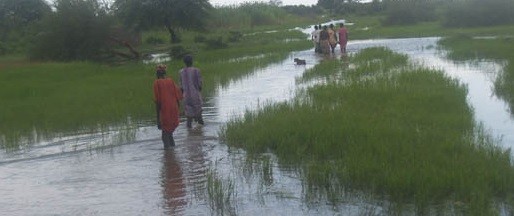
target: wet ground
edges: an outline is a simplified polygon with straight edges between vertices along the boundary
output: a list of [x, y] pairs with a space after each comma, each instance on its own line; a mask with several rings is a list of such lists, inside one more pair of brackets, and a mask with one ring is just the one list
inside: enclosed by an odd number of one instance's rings
[[[62, 137], [39, 143], [29, 148], [14, 152], [0, 152], [0, 209], [2, 215], [208, 215], [212, 214], [263, 215], [340, 215], [381, 214], [382, 208], [361, 200], [358, 196], [350, 198], [337, 206], [333, 206], [322, 200], [314, 205], [308, 205], [304, 202], [301, 183], [297, 173], [288, 167], [279, 167], [271, 154], [263, 156], [271, 163], [250, 175], [253, 165], [246, 163], [244, 150], [230, 149], [218, 139], [218, 132], [225, 122], [242, 115], [247, 109], [255, 109], [265, 104], [289, 99], [294, 96], [296, 87], [295, 80], [307, 69], [318, 63], [324, 57], [314, 54], [312, 49], [293, 53], [281, 63], [271, 65], [243, 79], [233, 82], [224, 88], [220, 87], [212, 98], [206, 98], [204, 113], [206, 125], [188, 131], [182, 123], [175, 134], [177, 146], [171, 150], [163, 150], [159, 132], [155, 126], [131, 126], [127, 128], [117, 128], [98, 134], [80, 134]], [[427, 66], [445, 70], [449, 76], [456, 78], [469, 86], [469, 103], [474, 107], [476, 117], [493, 136], [501, 138], [501, 145], [506, 148], [513, 147], [514, 136], [508, 132], [514, 130], [514, 123], [507, 109], [507, 104], [494, 96], [492, 84], [502, 67], [500, 63], [483, 61], [455, 62], [445, 59], [443, 54], [436, 49], [437, 38], [403, 39], [351, 41], [348, 46], [349, 52], [356, 52], [366, 47], [377, 46], [386, 46], [398, 52], [407, 54], [414, 60]], [[293, 58], [305, 59], [308, 65], [300, 66], [294, 65]], [[216, 197], [228, 197], [222, 206], [215, 202]], [[221, 187], [220, 193], [212, 193], [214, 187]]]

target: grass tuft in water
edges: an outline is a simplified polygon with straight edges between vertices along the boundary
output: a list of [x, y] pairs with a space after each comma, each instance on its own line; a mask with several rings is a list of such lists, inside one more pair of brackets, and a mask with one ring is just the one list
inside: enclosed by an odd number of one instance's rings
[[325, 61], [308, 72], [307, 76], [331, 76], [338, 74], [338, 79], [308, 88], [293, 101], [270, 105], [254, 112], [247, 112], [243, 118], [230, 121], [221, 132], [222, 137], [229, 145], [246, 149], [250, 155], [270, 152], [276, 154], [281, 164], [295, 164], [304, 170], [304, 183], [307, 189], [306, 197], [315, 197], [320, 194], [335, 202], [347, 191], [361, 191], [395, 203], [413, 204], [419, 213], [426, 212], [427, 207], [447, 203], [465, 203], [460, 211], [474, 216], [495, 213], [494, 199], [504, 200], [514, 192], [514, 170], [512, 166], [510, 152], [500, 149], [496, 144], [473, 119], [473, 111], [466, 102], [467, 89], [457, 81], [444, 76], [442, 72], [408, 65], [405, 56], [391, 53], [383, 48], [370, 48], [350, 58], [351, 68], [333, 65], [344, 64], [335, 59]]
[[214, 171], [210, 170], [207, 174], [207, 192], [210, 208], [211, 206], [212, 211], [219, 215], [235, 215], [235, 209], [233, 205], [235, 197], [234, 187], [234, 183], [230, 180], [224, 180], [220, 179]]

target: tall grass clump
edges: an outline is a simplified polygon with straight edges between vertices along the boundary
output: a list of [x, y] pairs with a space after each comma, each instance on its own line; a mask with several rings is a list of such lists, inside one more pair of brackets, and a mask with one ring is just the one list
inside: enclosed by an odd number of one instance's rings
[[508, 60], [508, 65], [504, 67], [504, 69], [502, 73], [498, 77], [495, 81], [494, 85], [495, 93], [509, 104], [509, 110], [512, 116], [513, 114], [514, 116], [514, 58], [510, 58], [510, 60]]
[[211, 209], [218, 215], [235, 215], [235, 208], [233, 205], [235, 198], [234, 187], [234, 183], [230, 180], [223, 180], [219, 178], [213, 170], [208, 172], [207, 177], [206, 187], [207, 195]]
[[[323, 84], [308, 88], [293, 101], [270, 105], [254, 112], [247, 112], [243, 118], [230, 121], [222, 131], [222, 137], [229, 145], [246, 149], [250, 155], [268, 152], [276, 154], [280, 163], [297, 165], [303, 169], [307, 198], [319, 193], [335, 203], [347, 192], [363, 192], [392, 203], [414, 204], [417, 213], [424, 214], [433, 206], [449, 204], [463, 213], [473, 215], [489, 215], [495, 213], [494, 201], [498, 198], [504, 201], [514, 192], [514, 170], [512, 166], [510, 152], [500, 149], [474, 121], [472, 110], [466, 102], [467, 89], [457, 81], [444, 76], [442, 72], [409, 65], [404, 56], [390, 53], [382, 48], [370, 48], [349, 59], [356, 66], [350, 69], [342, 69], [337, 60], [327, 60], [308, 73], [339, 77]], [[372, 72], [361, 69], [380, 61], [384, 67], [373, 68]], [[397, 59], [395, 64], [388, 63], [392, 59]]]

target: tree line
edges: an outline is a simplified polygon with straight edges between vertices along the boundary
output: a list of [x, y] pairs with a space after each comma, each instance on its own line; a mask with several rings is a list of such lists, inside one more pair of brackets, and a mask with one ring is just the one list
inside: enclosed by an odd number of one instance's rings
[[357, 0], [318, 0], [317, 5], [329, 11], [333, 14], [338, 14], [345, 15], [349, 14], [372, 15], [376, 14], [383, 15], [382, 25], [412, 25], [420, 22], [433, 21], [438, 21], [444, 27], [474, 27], [495, 25], [510, 24], [514, 23], [514, 13], [512, 13], [514, 6], [514, 0], [373, 0], [364, 4]]
[[55, 0], [53, 5], [49, 5], [43, 0], [0, 0], [0, 26], [2, 30], [0, 34], [0, 54], [9, 53], [28, 50], [29, 56], [34, 59], [50, 60], [93, 60], [106, 54], [112, 39], [112, 30], [117, 26], [137, 31], [141, 31], [156, 27], [165, 27], [169, 33], [171, 42], [176, 43], [180, 40], [176, 32], [180, 29], [193, 29], [200, 30], [204, 29], [206, 21], [209, 17], [209, 13], [213, 9], [208, 0], [117, 0], [111, 5], [98, 0]]
[[[0, 0], [0, 55], [12, 53], [27, 53], [31, 59], [68, 61], [73, 60], [96, 60], [115, 53], [112, 48], [113, 39], [112, 32], [115, 27], [127, 29], [138, 32], [156, 28], [163, 28], [169, 33], [169, 43], [179, 43], [181, 39], [179, 32], [183, 30], [203, 31], [210, 28], [228, 28], [274, 24], [279, 24], [287, 15], [317, 17], [327, 14], [340, 17], [351, 15], [381, 15], [383, 25], [412, 25], [420, 22], [435, 21], [446, 27], [467, 27], [497, 25], [514, 23], [514, 0], [374, 0], [366, 3], [355, 0], [318, 0], [317, 5], [311, 6], [282, 6], [281, 1], [273, 0], [268, 3], [247, 3], [237, 6], [213, 7], [208, 0], [116, 0], [109, 4], [102, 0], [56, 0], [50, 5], [44, 0]], [[120, 45], [124, 41], [117, 41]]]

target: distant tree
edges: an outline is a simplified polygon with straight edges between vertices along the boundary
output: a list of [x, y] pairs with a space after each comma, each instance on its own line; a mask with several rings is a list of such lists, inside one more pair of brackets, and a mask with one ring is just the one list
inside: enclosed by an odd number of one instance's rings
[[26, 26], [31, 23], [42, 19], [46, 15], [51, 14], [51, 9], [49, 5], [43, 0], [0, 0], [0, 26], [2, 30], [1, 33], [6, 33], [12, 29], [19, 28]]
[[514, 23], [514, 0], [469, 0], [467, 1], [455, 1], [450, 3], [449, 6], [443, 15], [443, 25], [449, 27], [465, 27], [486, 26], [508, 24]]
[[114, 6], [115, 14], [124, 22], [126, 26], [130, 26], [137, 29], [145, 29], [162, 26], [166, 28], [170, 35], [170, 39], [172, 43], [180, 42], [177, 33], [177, 29], [204, 29], [208, 17], [212, 6], [208, 0], [116, 0]]
[[0, 54], [3, 54], [25, 49], [28, 39], [34, 34], [28, 33], [33, 25], [42, 19], [47, 15], [51, 13], [51, 7], [43, 0], [0, 0]]
[[318, 6], [314, 6], [296, 5], [288, 5], [280, 7], [286, 11], [286, 12], [300, 16], [307, 17], [307, 16], [312, 17], [316, 17], [322, 14], [322, 9]]
[[381, 11], [383, 10], [383, 6], [380, 0], [372, 0], [372, 2], [370, 4], [370, 8], [372, 13], [376, 13]]
[[383, 2], [385, 9], [385, 18], [382, 23], [385, 25], [409, 25], [419, 23], [417, 22], [433, 21], [437, 19], [436, 6], [441, 4], [442, 0], [433, 0], [429, 1], [425, 0], [405, 0], [401, 1], [391, 0], [384, 0]]
[[48, 6], [44, 0], [0, 0], [0, 55], [3, 54], [17, 52], [24, 52], [30, 43], [30, 38], [34, 36], [33, 30], [35, 25], [46, 16], [50, 14], [52, 11], [49, 5]]
[[282, 6], [283, 3], [282, 0], [269, 0], [269, 4], [272, 5], [278, 6]]
[[360, 8], [366, 8], [361, 5], [364, 5], [357, 0], [318, 0], [317, 6], [321, 7], [335, 14], [348, 14], [357, 12], [357, 10], [363, 10]]
[[318, 0], [317, 2], [317, 6], [327, 9], [333, 9], [335, 6], [337, 1], [338, 2], [342, 0]]
[[60, 60], [64, 61], [75, 60], [97, 60], [101, 54], [105, 53], [109, 39], [110, 30], [112, 25], [112, 19], [108, 16], [106, 8], [96, 0], [56, 0], [55, 5], [55, 12], [46, 19], [41, 29], [42, 31], [34, 42], [34, 45], [29, 54], [31, 58], [46, 60]]

